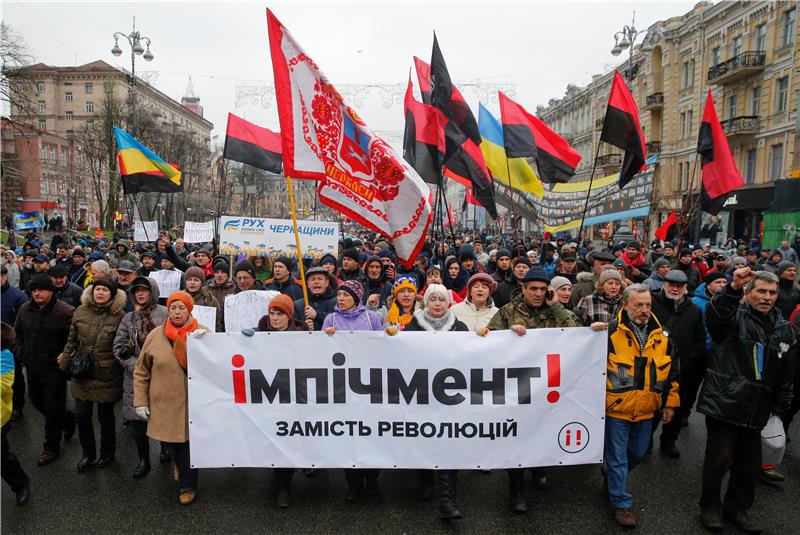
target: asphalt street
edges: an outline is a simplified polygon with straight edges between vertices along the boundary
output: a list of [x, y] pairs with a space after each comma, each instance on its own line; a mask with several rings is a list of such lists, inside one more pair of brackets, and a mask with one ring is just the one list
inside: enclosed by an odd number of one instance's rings
[[[602, 481], [598, 465], [548, 468], [548, 488], [542, 491], [529, 487], [529, 514], [514, 514], [508, 511], [507, 476], [503, 471], [460, 473], [458, 502], [466, 518], [448, 525], [438, 519], [436, 501], [420, 502], [415, 497], [416, 475], [410, 471], [384, 471], [380, 477], [381, 495], [350, 504], [344, 502], [345, 482], [342, 470], [325, 470], [312, 479], [297, 473], [293, 483], [294, 506], [285, 510], [275, 507], [271, 472], [266, 469], [222, 469], [201, 471], [197, 501], [187, 508], [179, 505], [170, 465], [158, 465], [158, 444], [152, 443], [153, 470], [144, 479], [132, 480], [131, 473], [137, 460], [133, 440], [126, 432], [118, 432], [117, 462], [111, 466], [78, 474], [75, 467], [81, 455], [77, 436], [63, 446], [60, 458], [49, 466], [36, 466], [43, 436], [43, 419], [29, 403], [8, 439], [33, 481], [31, 502], [19, 508], [5, 483], [2, 488], [2, 533], [198, 533], [227, 532], [388, 534], [417, 533], [619, 533], [602, 493]], [[679, 461], [662, 457], [656, 448], [630, 478], [640, 533], [705, 534], [699, 520], [700, 473], [705, 442], [704, 417], [694, 414], [678, 441], [682, 455]], [[788, 478], [782, 486], [759, 483], [753, 515], [770, 534], [800, 533], [800, 426], [794, 426], [782, 469]], [[727, 524], [725, 533], [736, 533], [737, 529]]]

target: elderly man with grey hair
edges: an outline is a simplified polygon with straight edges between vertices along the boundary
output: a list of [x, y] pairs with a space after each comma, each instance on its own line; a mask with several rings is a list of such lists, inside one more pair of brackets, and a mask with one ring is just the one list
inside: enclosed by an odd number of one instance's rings
[[[745, 532], [758, 533], [762, 530], [747, 514], [753, 504], [756, 484], [761, 466], [761, 433], [772, 413], [784, 418], [789, 413], [793, 392], [794, 367], [798, 349], [797, 335], [790, 324], [775, 307], [778, 294], [778, 279], [775, 274], [744, 267], [734, 271], [732, 282], [713, 296], [706, 308], [706, 323], [713, 342], [712, 351], [697, 407], [697, 411], [706, 415], [707, 439], [702, 475], [702, 491], [700, 501], [702, 523], [708, 530], [717, 531], [722, 529], [720, 514]], [[720, 499], [722, 481], [727, 472], [731, 474], [724, 500]]]

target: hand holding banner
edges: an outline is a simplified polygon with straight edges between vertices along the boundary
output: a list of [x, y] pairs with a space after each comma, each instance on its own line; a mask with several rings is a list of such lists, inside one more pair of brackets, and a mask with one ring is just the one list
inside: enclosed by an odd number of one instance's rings
[[[158, 283], [160, 297], [166, 299], [173, 293], [181, 289], [180, 287], [182, 272], [175, 270], [159, 270], [153, 271], [148, 276]], [[209, 327], [213, 327], [213, 323], [212, 325], [206, 325]]]

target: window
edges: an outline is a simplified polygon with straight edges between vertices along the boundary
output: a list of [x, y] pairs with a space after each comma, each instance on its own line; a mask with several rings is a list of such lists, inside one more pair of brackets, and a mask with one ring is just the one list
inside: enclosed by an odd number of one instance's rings
[[113, 83], [111, 82], [104, 82], [103, 85], [103, 89], [105, 94], [110, 94], [113, 88]]
[[682, 68], [683, 68], [682, 73], [682, 88], [686, 88], [690, 86], [689, 83], [689, 76], [690, 78], [689, 69], [689, 62], [687, 61], [683, 63]]
[[678, 183], [677, 185], [679, 190], [681, 191], [685, 189], [683, 185], [683, 164], [679, 162], [678, 165], [677, 178]]
[[766, 24], [762, 24], [756, 27], [756, 41], [755, 50], [757, 51], [764, 52], [766, 49]]
[[745, 179], [747, 184], [752, 184], [755, 182], [756, 162], [756, 149], [748, 149], [746, 155], [746, 168]]
[[37, 112], [41, 113], [45, 112], [46, 105], [45, 102], [46, 101], [40, 100], [37, 103]]
[[73, 101], [73, 96], [72, 92], [65, 92], [64, 96], [66, 104], [67, 103], [72, 103]]
[[47, 154], [48, 154], [46, 145], [42, 144], [40, 147], [40, 158], [43, 162], [47, 160]]
[[720, 62], [720, 47], [716, 47], [712, 49], [711, 58], [711, 62], [712, 66], [717, 66]]
[[786, 111], [787, 107], [788, 85], [788, 76], [780, 78], [776, 80], [776, 112], [782, 112]]
[[90, 121], [86, 123], [86, 130], [90, 132], [93, 131], [94, 131], [94, 123], [91, 121]]
[[23, 92], [24, 90], [24, 84], [21, 82], [17, 82], [16, 85], [16, 91], [19, 92]]
[[89, 82], [85, 83], [85, 93], [88, 94], [92, 94], [93, 92], [93, 83]]
[[55, 146], [51, 146], [50, 149], [50, 161], [53, 163], [57, 162], [56, 161], [56, 148]]
[[732, 42], [732, 56], [735, 57], [741, 54], [742, 50], [742, 35], [735, 37]]
[[728, 103], [728, 113], [727, 115], [729, 120], [734, 118], [736, 115], [736, 110], [738, 102], [738, 98], [736, 94], [729, 96]]
[[751, 91], [751, 115], [755, 116], [759, 116], [760, 114], [761, 86], [754, 86]]
[[49, 185], [47, 180], [46, 179], [41, 182], [41, 191], [43, 195], [47, 195], [49, 192]]
[[796, 18], [796, 7], [784, 12], [782, 19], [782, 46], [786, 46], [794, 43]]
[[[691, 109], [687, 111], [687, 131], [685, 135], [686, 136], [691, 136], [693, 128], [693, 112]], [[688, 167], [688, 162], [687, 165]]]
[[679, 121], [679, 130], [682, 138], [687, 136], [686, 135], [686, 113], [687, 112], [684, 111], [680, 112]]
[[695, 61], [696, 60], [692, 59], [689, 62], [689, 86], [692, 87], [694, 86], [695, 78]]
[[44, 82], [36, 82], [36, 89], [38, 93], [42, 93], [45, 92], [45, 86]]
[[73, 120], [73, 112], [71, 111], [66, 111], [65, 114], [65, 120]]
[[46, 130], [46, 120], [42, 119], [39, 119], [38, 122], [38, 129], [44, 131], [42, 130]]
[[771, 145], [770, 160], [770, 180], [774, 181], [782, 178], [783, 170], [783, 145], [781, 144]]
[[94, 105], [93, 101], [87, 101], [85, 104], [85, 109], [86, 113], [94, 113]]

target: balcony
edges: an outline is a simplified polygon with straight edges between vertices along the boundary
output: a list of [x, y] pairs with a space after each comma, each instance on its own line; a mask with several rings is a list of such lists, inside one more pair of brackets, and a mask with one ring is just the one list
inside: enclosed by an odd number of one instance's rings
[[760, 116], [738, 116], [722, 122], [720, 123], [725, 131], [727, 137], [744, 136], [755, 135], [760, 129]]
[[658, 92], [646, 96], [644, 109], [654, 110], [663, 108], [664, 101], [664, 97], [662, 92]]
[[613, 154], [602, 155], [597, 158], [597, 167], [601, 169], [604, 175], [612, 174], [620, 171], [620, 167], [622, 164], [623, 156], [617, 153]]
[[765, 52], [750, 51], [742, 53], [712, 67], [708, 71], [708, 82], [712, 83], [727, 84], [748, 76], [762, 72], [764, 70], [765, 56]]
[[646, 154], [649, 155], [660, 154], [662, 146], [661, 141], [650, 141], [652, 142], [647, 142], [645, 146], [646, 150]]

